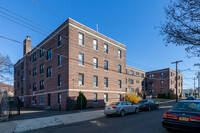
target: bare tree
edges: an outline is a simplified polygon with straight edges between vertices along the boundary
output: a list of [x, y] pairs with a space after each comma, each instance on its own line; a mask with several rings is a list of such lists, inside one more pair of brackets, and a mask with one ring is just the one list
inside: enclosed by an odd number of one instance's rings
[[160, 30], [161, 35], [165, 36], [164, 40], [167, 44], [172, 43], [176, 45], [177, 46], [186, 46], [186, 51], [195, 56], [200, 56], [200, 0], [171, 0], [169, 4], [165, 9], [166, 18], [165, 22], [161, 24], [161, 32]]
[[9, 82], [13, 79], [12, 74], [13, 76], [13, 65], [11, 61], [10, 60], [9, 56], [3, 56], [1, 53], [0, 55], [0, 79], [1, 81], [5, 81]]

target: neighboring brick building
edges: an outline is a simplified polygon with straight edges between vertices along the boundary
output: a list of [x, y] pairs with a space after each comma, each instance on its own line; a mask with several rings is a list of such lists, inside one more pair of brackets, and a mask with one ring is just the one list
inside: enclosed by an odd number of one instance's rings
[[121, 84], [125, 84], [126, 56], [126, 46], [107, 37], [75, 21], [70, 18], [60, 26], [32, 50], [31, 49], [31, 42], [30, 37], [27, 37], [24, 42], [24, 56], [14, 66], [14, 80], [15, 96], [20, 96], [25, 106], [41, 108], [65, 109], [68, 108], [68, 100], [74, 101], [77, 96], [79, 91], [82, 91], [87, 98], [88, 102], [88, 105], [101, 106], [114, 101], [118, 101], [122, 97], [125, 92], [125, 88]]
[[127, 91], [130, 92], [134, 92], [138, 94], [139, 93], [143, 93], [144, 90], [145, 92], [145, 82], [146, 72], [142, 70], [134, 68], [135, 67], [126, 66], [126, 70], [127, 76], [125, 80], [126, 84]]
[[[170, 68], [166, 68], [166, 69], [157, 70], [149, 72], [146, 72], [147, 83], [148, 93], [149, 95], [156, 96], [160, 93], [161, 94], [165, 94], [167, 95], [168, 93], [172, 94], [176, 94], [176, 71]], [[178, 88], [177, 93], [178, 91], [178, 96], [182, 93], [183, 87], [183, 78], [181, 73], [178, 73]]]

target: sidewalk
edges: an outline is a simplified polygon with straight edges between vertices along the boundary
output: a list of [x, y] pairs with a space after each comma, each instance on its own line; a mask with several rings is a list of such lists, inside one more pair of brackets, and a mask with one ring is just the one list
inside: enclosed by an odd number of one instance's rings
[[[84, 111], [85, 110], [75, 113], [59, 115], [56, 115], [47, 117], [35, 118], [31, 119], [17, 120], [5, 122], [1, 122], [0, 125], [0, 133], [15, 133], [28, 131], [38, 129], [52, 126], [56, 126], [60, 125], [76, 123], [94, 119], [102, 117], [104, 117], [104, 113], [102, 112], [105, 110], [100, 110]], [[162, 102], [158, 103], [161, 105], [159, 106], [162, 106], [171, 102], [175, 102], [175, 100], [169, 100], [171, 101]]]

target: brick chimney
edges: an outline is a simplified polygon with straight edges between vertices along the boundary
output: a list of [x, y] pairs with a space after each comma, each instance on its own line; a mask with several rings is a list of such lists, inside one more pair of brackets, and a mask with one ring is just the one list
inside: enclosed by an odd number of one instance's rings
[[31, 51], [31, 41], [30, 36], [25, 36], [27, 37], [24, 41], [24, 55], [25, 55], [29, 52]]

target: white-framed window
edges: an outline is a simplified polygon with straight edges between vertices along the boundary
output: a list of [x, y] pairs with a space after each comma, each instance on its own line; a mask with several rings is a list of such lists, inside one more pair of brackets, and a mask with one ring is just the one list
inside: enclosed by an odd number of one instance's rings
[[40, 83], [40, 90], [43, 90], [44, 88], [44, 80], [41, 80]]
[[93, 61], [93, 68], [98, 68], [98, 58], [95, 58], [94, 56]]
[[104, 95], [104, 101], [105, 103], [108, 102], [108, 94], [106, 92]]
[[118, 57], [120, 60], [122, 56], [121, 55], [121, 51], [122, 50], [118, 49]]
[[84, 65], [84, 55], [81, 53], [79, 53], [79, 65]]
[[41, 105], [44, 104], [44, 96], [40, 96], [40, 103]]
[[104, 53], [107, 54], [108, 54], [108, 44], [104, 44]]
[[134, 84], [133, 79], [129, 79], [129, 84], [133, 85]]
[[94, 98], [93, 102], [97, 102], [97, 93], [94, 93]]
[[121, 89], [122, 87], [121, 80], [118, 80], [118, 88]]
[[79, 33], [79, 45], [84, 45], [84, 34], [83, 33]]
[[130, 75], [133, 76], [134, 75], [134, 71], [130, 70]]
[[78, 81], [79, 85], [80, 86], [84, 85], [84, 74], [79, 73], [79, 83]]
[[139, 76], [139, 72], [136, 72], [136, 75]]
[[106, 77], [104, 77], [104, 87], [107, 88], [108, 88], [108, 78]]
[[95, 39], [93, 39], [93, 48], [94, 50], [98, 50], [98, 41]]
[[93, 76], [93, 87], [98, 87], [98, 77], [97, 76]]
[[34, 78], [37, 74], [37, 69], [35, 67], [33, 70], [33, 76]]
[[44, 73], [44, 64], [41, 64], [40, 67], [40, 74]]
[[33, 83], [33, 91], [36, 91], [37, 87], [37, 84], [35, 83]]
[[164, 85], [164, 81], [160, 81], [160, 85], [163, 86]]

